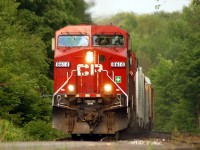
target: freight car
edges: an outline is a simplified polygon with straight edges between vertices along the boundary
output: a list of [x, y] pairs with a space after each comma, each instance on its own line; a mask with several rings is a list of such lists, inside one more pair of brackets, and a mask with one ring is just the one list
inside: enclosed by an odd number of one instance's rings
[[92, 135], [117, 134], [121, 131], [126, 129], [134, 131], [147, 131], [152, 129], [154, 121], [153, 94], [153, 87], [148, 77], [143, 75], [142, 68], [138, 66], [137, 60], [135, 54], [132, 52], [130, 35], [124, 30], [118, 27], [111, 25], [106, 26], [90, 25], [70, 25], [55, 31], [55, 36], [52, 40], [52, 49], [55, 51], [54, 56], [54, 92], [52, 101], [53, 111], [53, 128], [61, 130], [73, 136], [77, 134], [84, 135], [94, 134]]

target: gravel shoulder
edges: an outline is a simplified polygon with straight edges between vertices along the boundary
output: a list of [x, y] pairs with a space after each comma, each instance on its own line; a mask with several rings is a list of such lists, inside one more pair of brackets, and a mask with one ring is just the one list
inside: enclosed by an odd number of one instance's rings
[[145, 149], [190, 149], [195, 150], [200, 149], [200, 145], [192, 145], [180, 143], [172, 143], [168, 141], [162, 141], [155, 139], [153, 140], [137, 140], [127, 141], [107, 142], [99, 142], [79, 141], [63, 141], [58, 142], [54, 141], [44, 142], [10, 142], [0, 143], [0, 150], [50, 150], [128, 150], [133, 149], [135, 150], [140, 149], [138, 150]]

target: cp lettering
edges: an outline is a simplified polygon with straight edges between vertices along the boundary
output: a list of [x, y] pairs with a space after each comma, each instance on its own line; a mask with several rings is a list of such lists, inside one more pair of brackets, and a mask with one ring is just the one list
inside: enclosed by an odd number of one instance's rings
[[80, 76], [87, 76], [91, 75], [91, 76], [95, 74], [93, 73], [100, 72], [103, 70], [103, 66], [100, 64], [89, 64], [91, 65], [85, 64], [78, 64], [77, 67], [77, 75]]

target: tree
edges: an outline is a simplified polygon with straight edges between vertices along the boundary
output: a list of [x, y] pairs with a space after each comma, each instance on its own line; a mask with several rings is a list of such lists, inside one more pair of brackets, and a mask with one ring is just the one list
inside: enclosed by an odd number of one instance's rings
[[[199, 119], [200, 87], [199, 83], [200, 81], [200, 43], [200, 31], [199, 24], [200, 6], [193, 2], [189, 7], [184, 9], [180, 19], [171, 27], [172, 31], [169, 36], [176, 40], [183, 41], [180, 48], [181, 52], [177, 52], [177, 56], [173, 66], [170, 70], [163, 73], [151, 74], [155, 85], [156, 93], [171, 93], [167, 96], [162, 94], [156, 96], [156, 102], [159, 106], [155, 107], [158, 112], [166, 109], [160, 108], [164, 103], [166, 98], [174, 102], [167, 106], [170, 113], [167, 118], [167, 122], [159, 118], [164, 116], [163, 114], [155, 113], [158, 115], [157, 126], [162, 128], [164, 124], [169, 130], [173, 130], [175, 128], [181, 131], [188, 132], [200, 132], [199, 123], [198, 117]], [[167, 80], [170, 76], [170, 80], [165, 85], [161, 84], [164, 82], [156, 82], [159, 81]], [[156, 68], [154, 72], [159, 72], [160, 69], [158, 68], [159, 64]], [[161, 74], [168, 75], [160, 79]], [[161, 90], [164, 88], [166, 90]]]
[[[40, 97], [44, 94], [48, 94], [52, 93], [52, 82], [46, 76], [48, 69], [47, 56], [45, 50], [45, 45], [39, 36], [28, 33], [25, 26], [21, 25], [18, 19], [17, 13], [17, 9], [18, 5], [14, 0], [6, 0], [0, 2], [0, 18], [1, 22], [0, 29], [0, 52], [1, 58], [0, 65], [0, 83], [2, 84], [0, 87], [0, 114], [1, 118], [9, 119], [17, 124], [22, 125], [22, 123], [27, 122], [34, 119], [43, 119], [50, 114], [50, 107], [49, 103], [50, 99], [43, 99]], [[41, 86], [41, 79], [47, 81]], [[47, 104], [49, 106], [47, 109]]]
[[200, 7], [199, 2], [198, 2], [194, 0], [190, 6], [190, 7], [184, 9], [183, 14], [183, 18], [186, 22], [186, 32], [188, 29], [187, 36], [187, 37], [184, 44], [184, 50], [181, 54], [178, 60], [177, 66], [175, 70], [180, 76], [178, 81], [177, 81], [181, 88], [176, 90], [179, 92], [182, 101], [181, 101], [183, 104], [184, 100], [187, 105], [187, 113], [188, 111], [191, 117], [190, 116], [190, 121], [187, 126], [193, 126], [197, 128], [199, 127], [200, 129], [200, 122], [198, 121], [200, 109], [199, 107], [200, 105], [200, 85], [198, 84], [200, 81], [200, 59], [199, 61], [200, 55]]
[[172, 69], [174, 65], [171, 60], [167, 60], [161, 57], [159, 59], [160, 61], [158, 65], [154, 68], [151, 69], [149, 73], [150, 77], [151, 80], [154, 86], [155, 92], [155, 103], [154, 107], [155, 111], [155, 130], [161, 130], [168, 131], [170, 130], [168, 122], [170, 122], [170, 116], [171, 118], [174, 103], [177, 101], [176, 98], [175, 94], [173, 90], [170, 86], [170, 83], [173, 77], [172, 70]]

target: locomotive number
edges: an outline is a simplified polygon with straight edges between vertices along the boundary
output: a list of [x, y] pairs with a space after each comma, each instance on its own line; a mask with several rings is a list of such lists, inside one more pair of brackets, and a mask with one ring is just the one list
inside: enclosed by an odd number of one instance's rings
[[125, 67], [125, 62], [111, 62], [111, 67]]
[[101, 72], [103, 70], [103, 66], [100, 64], [89, 64], [91, 65], [85, 64], [78, 64], [77, 67], [77, 75], [80, 76], [87, 76], [92, 75], [90, 76], [94, 75], [95, 72]]
[[56, 62], [55, 66], [58, 67], [69, 67], [70, 65], [70, 63], [68, 62]]

